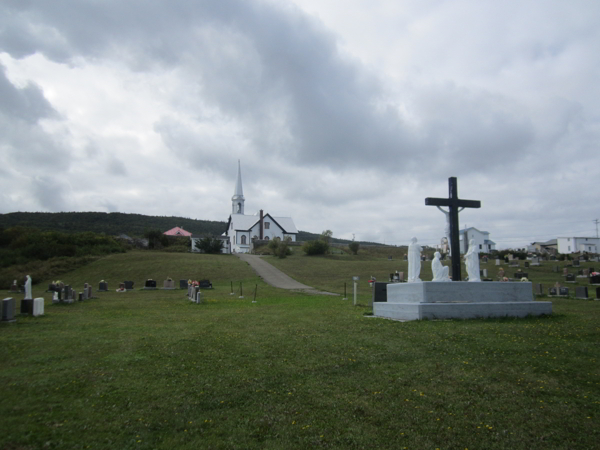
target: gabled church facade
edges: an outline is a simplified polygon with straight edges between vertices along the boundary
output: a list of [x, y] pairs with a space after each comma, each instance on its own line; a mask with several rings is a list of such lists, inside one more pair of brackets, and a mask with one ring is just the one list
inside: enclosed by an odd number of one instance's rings
[[269, 214], [264, 214], [262, 209], [256, 215], [245, 215], [244, 210], [244, 205], [245, 199], [243, 193], [240, 162], [238, 160], [238, 170], [236, 184], [234, 194], [232, 197], [232, 212], [228, 219], [227, 228], [223, 236], [228, 236], [230, 253], [247, 253], [251, 251], [253, 247], [253, 240], [257, 239], [266, 240], [271, 240], [277, 237], [283, 240], [289, 237], [292, 241], [296, 241], [298, 231], [291, 217], [275, 217]]

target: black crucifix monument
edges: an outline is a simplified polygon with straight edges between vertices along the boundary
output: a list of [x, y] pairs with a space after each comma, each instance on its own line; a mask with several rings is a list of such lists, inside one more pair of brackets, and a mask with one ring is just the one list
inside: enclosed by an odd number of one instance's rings
[[436, 206], [447, 206], [449, 210], [450, 242], [451, 250], [452, 272], [452, 281], [461, 281], [461, 266], [459, 242], [459, 224], [458, 215], [459, 209], [468, 208], [480, 208], [482, 202], [474, 200], [463, 200], [458, 198], [457, 185], [457, 177], [449, 177], [449, 198], [425, 198], [425, 205]]

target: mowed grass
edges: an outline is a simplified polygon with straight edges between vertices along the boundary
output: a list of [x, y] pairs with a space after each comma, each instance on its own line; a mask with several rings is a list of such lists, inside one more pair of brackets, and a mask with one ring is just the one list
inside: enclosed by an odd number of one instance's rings
[[[396, 322], [363, 315], [371, 310], [333, 296], [314, 296], [283, 291], [265, 285], [246, 264], [235, 257], [142, 252], [110, 256], [63, 276], [63, 280], [79, 288], [86, 282], [108, 281], [112, 292], [96, 294], [98, 298], [69, 305], [52, 305], [43, 285], [34, 286], [34, 295], [47, 297], [45, 317], [19, 317], [17, 323], [0, 326], [0, 449], [72, 448], [77, 449], [249, 449], [357, 448], [460, 449], [598, 449], [600, 400], [599, 330], [600, 302], [553, 298], [554, 316], [541, 318], [447, 321]], [[114, 292], [118, 282], [131, 278], [139, 288], [147, 277], [161, 281], [166, 278], [210, 278], [216, 289], [205, 292], [205, 304], [189, 303], [183, 291], [150, 291]], [[347, 276], [341, 260], [303, 259], [299, 256], [283, 261], [299, 272], [312, 264]], [[365, 259], [349, 270], [367, 276], [383, 261]], [[306, 282], [323, 277], [320, 272], [300, 280]], [[239, 281], [244, 283], [244, 300], [239, 298]], [[252, 303], [253, 287], [258, 286], [256, 303]], [[235, 295], [230, 295], [230, 281], [234, 282]]]

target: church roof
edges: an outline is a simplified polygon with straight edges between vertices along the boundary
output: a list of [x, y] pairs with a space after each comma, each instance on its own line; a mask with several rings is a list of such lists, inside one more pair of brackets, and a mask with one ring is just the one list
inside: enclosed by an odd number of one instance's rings
[[[231, 228], [231, 223], [233, 223], [233, 229], [240, 231], [247, 231], [254, 227], [259, 221], [260, 217], [256, 215], [250, 215], [232, 214], [229, 219], [228, 225], [228, 229]], [[274, 222], [288, 234], [297, 234], [298, 231], [291, 217], [274, 217], [269, 214], [264, 214], [263, 220], [269, 218]]]

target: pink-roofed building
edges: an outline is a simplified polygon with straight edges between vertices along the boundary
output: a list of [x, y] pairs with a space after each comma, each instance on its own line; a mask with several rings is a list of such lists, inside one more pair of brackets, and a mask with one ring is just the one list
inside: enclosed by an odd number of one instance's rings
[[175, 227], [163, 233], [164, 235], [171, 236], [182, 236], [189, 237], [193, 234], [189, 232], [180, 227]]

